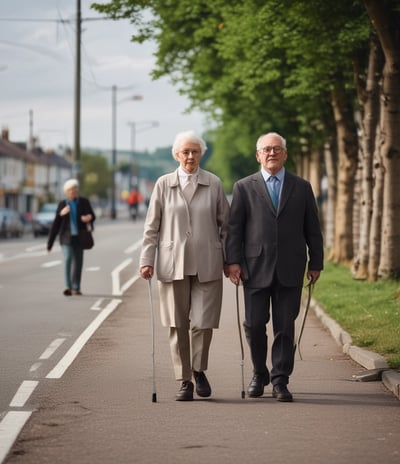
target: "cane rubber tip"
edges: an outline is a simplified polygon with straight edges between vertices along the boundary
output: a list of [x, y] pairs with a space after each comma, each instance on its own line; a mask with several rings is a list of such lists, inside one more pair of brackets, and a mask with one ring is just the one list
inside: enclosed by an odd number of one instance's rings
[[156, 393], [153, 393], [152, 398], [152, 402], [154, 403], [158, 402], [157, 401]]
[[241, 393], [241, 398], [244, 399], [245, 399], [245, 393], [243, 390]]

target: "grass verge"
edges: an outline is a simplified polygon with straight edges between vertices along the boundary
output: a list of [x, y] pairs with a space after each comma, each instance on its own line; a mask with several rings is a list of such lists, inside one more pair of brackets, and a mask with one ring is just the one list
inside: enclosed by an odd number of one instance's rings
[[354, 345], [380, 354], [386, 359], [390, 367], [394, 369], [400, 369], [400, 283], [394, 280], [374, 282], [358, 281], [353, 279], [349, 269], [343, 266], [327, 262], [319, 280], [314, 290], [313, 296], [326, 313], [330, 315], [339, 325], [351, 335]]

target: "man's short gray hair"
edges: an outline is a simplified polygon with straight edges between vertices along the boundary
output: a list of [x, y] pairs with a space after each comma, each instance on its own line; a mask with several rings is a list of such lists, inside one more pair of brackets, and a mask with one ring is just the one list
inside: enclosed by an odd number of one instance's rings
[[200, 146], [201, 156], [203, 156], [207, 148], [205, 141], [192, 130], [181, 132], [176, 135], [172, 148], [172, 154], [175, 160], [178, 160], [177, 155], [180, 150], [182, 144], [186, 142], [191, 142], [196, 143]]
[[283, 137], [279, 134], [275, 132], [268, 132], [270, 133], [266, 133], [260, 136], [257, 141], [256, 146], [257, 151], [258, 151], [262, 148], [261, 145], [261, 141], [264, 137], [269, 136], [273, 136], [278, 137], [281, 141], [282, 146], [286, 151], [286, 141], [284, 137]]

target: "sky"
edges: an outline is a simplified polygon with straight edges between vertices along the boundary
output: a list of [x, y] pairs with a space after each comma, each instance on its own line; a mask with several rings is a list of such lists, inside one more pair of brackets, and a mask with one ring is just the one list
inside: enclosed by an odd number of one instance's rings
[[[82, 21], [81, 74], [81, 148], [111, 149], [112, 145], [112, 87], [116, 85], [116, 146], [118, 150], [143, 150], [152, 151], [159, 147], [171, 146], [177, 132], [192, 129], [201, 134], [206, 129], [204, 115], [197, 111], [186, 114], [190, 103], [186, 97], [179, 95], [177, 88], [170, 83], [168, 77], [153, 81], [150, 74], [155, 62], [153, 43], [135, 44], [129, 40], [134, 30], [128, 20], [118, 21], [107, 20], [85, 21], [85, 18], [99, 18], [104, 16], [90, 9], [90, 4], [95, 0], [81, 0]], [[0, 128], [8, 128], [10, 140], [14, 142], [28, 142], [31, 120], [34, 134], [42, 148], [56, 149], [60, 146], [74, 147], [74, 95], [76, 35], [75, 30], [76, 0], [0, 0]], [[59, 20], [70, 20], [67, 24]]]

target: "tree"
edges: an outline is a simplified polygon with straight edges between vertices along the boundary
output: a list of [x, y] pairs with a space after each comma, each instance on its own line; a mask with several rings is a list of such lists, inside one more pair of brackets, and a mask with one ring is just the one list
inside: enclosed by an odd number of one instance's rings
[[99, 199], [107, 199], [111, 185], [111, 172], [106, 159], [102, 154], [96, 155], [82, 152], [81, 157], [81, 163], [82, 175], [81, 173], [82, 184], [80, 188], [82, 195], [92, 198]]
[[384, 278], [400, 276], [400, 223], [399, 219], [400, 213], [400, 190], [397, 183], [400, 176], [400, 136], [399, 132], [400, 120], [400, 7], [398, 2], [393, 0], [364, 0], [366, 9], [378, 36], [385, 59], [382, 76], [381, 99], [381, 115], [379, 147], [383, 165], [384, 178], [383, 184], [382, 236], [379, 269], [378, 274]]
[[[217, 126], [207, 134], [213, 145], [213, 156], [209, 164], [223, 179], [227, 191], [236, 179], [255, 170], [254, 142], [260, 133], [276, 130], [288, 138], [290, 160], [287, 166], [310, 180], [318, 195], [322, 159], [328, 180], [328, 211], [335, 215], [331, 257], [335, 262], [348, 263], [354, 258], [353, 267], [356, 278], [375, 278], [379, 274], [385, 277], [398, 275], [400, 264], [400, 248], [396, 246], [400, 232], [400, 194], [394, 183], [399, 173], [399, 137], [396, 130], [399, 126], [399, 8], [396, 0], [339, 0], [333, 3], [322, 0], [214, 0], [181, 0], [177, 3], [158, 0], [114, 0], [105, 5], [95, 5], [96, 9], [116, 18], [130, 18], [137, 30], [132, 39], [139, 41], [154, 39], [158, 45], [156, 66], [153, 77], [169, 76], [190, 99], [193, 105], [208, 113]], [[355, 206], [359, 209], [360, 230], [354, 232]], [[376, 109], [378, 82], [381, 86], [380, 111]], [[381, 81], [379, 48], [383, 50], [384, 64]], [[359, 178], [361, 202], [354, 195]], [[380, 42], [374, 40], [373, 27]], [[142, 15], [147, 9], [151, 16]], [[382, 203], [382, 218], [379, 208]]]
[[[381, 163], [374, 162], [374, 156], [376, 144], [377, 127], [379, 126], [379, 115], [380, 111], [379, 102], [380, 95], [379, 88], [383, 65], [383, 54], [376, 34], [372, 34], [370, 42], [367, 73], [364, 73], [362, 64], [355, 62], [355, 78], [361, 116], [361, 127], [362, 133], [361, 142], [359, 146], [361, 177], [359, 246], [353, 261], [353, 274], [356, 279], [363, 279], [376, 280], [379, 261], [380, 237], [381, 221], [379, 202], [381, 195], [381, 183], [377, 182], [381, 169]], [[376, 174], [374, 183], [374, 166]], [[370, 276], [369, 269], [373, 270]], [[369, 263], [373, 264], [371, 269]], [[374, 198], [374, 188], [375, 190], [375, 201]]]

